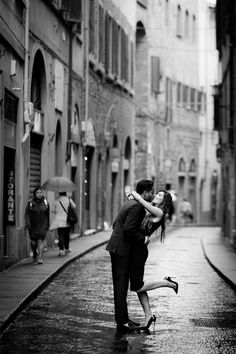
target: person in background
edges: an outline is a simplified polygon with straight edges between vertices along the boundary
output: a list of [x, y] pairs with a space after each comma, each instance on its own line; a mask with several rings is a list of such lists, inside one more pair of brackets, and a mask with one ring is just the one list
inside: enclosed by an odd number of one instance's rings
[[72, 199], [72, 198], [68, 197], [66, 192], [59, 192], [59, 197], [56, 201], [55, 199], [54, 205], [52, 209], [52, 213], [54, 214], [54, 217], [50, 227], [50, 230], [57, 229], [58, 236], [59, 256], [63, 256], [68, 253], [71, 252], [71, 248], [69, 247], [70, 239], [70, 230], [71, 226], [68, 224], [67, 219], [67, 212], [69, 205], [74, 209], [76, 208], [76, 205]]
[[193, 217], [192, 206], [190, 202], [189, 202], [185, 197], [182, 202], [180, 204], [180, 209], [179, 207], [181, 223], [184, 225], [188, 224], [188, 223], [193, 221]]
[[46, 234], [49, 228], [49, 214], [50, 209], [49, 204], [43, 194], [41, 187], [36, 187], [33, 192], [33, 197], [28, 203], [25, 210], [25, 220], [26, 228], [28, 231], [30, 239], [32, 251], [33, 251], [33, 263], [43, 264], [42, 256], [43, 258], [44, 243], [46, 236]]

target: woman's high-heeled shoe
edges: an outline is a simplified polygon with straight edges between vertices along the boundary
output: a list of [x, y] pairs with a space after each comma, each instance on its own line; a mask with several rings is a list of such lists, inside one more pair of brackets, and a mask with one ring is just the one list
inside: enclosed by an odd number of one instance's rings
[[178, 283], [172, 280], [171, 277], [167, 276], [169, 277], [165, 277], [164, 280], [166, 280], [175, 284], [176, 286], [177, 287], [173, 290], [177, 293], [175, 294], [178, 294]]
[[152, 315], [149, 320], [146, 326], [138, 327], [139, 330], [148, 330], [152, 323], [154, 323], [154, 327], [155, 327], [156, 317], [155, 315]]

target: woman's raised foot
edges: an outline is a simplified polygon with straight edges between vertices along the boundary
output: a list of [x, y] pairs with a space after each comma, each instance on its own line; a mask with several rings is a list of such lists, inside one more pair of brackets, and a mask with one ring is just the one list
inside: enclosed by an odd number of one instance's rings
[[178, 283], [172, 280], [172, 278], [168, 276], [167, 275], [164, 279], [164, 280], [168, 280], [167, 281], [172, 283], [175, 284], [175, 288], [172, 289], [174, 290], [177, 295], [178, 293]]

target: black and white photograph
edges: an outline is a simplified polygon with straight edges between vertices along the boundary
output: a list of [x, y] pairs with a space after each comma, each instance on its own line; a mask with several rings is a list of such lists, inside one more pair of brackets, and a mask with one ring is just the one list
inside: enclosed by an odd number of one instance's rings
[[0, 354], [109, 354], [118, 353], [139, 354], [236, 354], [236, 0], [0, 0], [0, 304]]

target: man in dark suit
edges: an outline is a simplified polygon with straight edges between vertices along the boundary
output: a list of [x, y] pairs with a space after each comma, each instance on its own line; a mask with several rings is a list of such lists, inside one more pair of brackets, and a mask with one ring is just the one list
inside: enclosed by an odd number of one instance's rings
[[[110, 252], [112, 268], [112, 273], [114, 293], [115, 316], [115, 320], [117, 324], [117, 329], [129, 332], [137, 329], [138, 324], [130, 320], [128, 316], [127, 300], [127, 296], [129, 281], [136, 281], [130, 278], [130, 265], [132, 245], [134, 245], [138, 243], [143, 245], [148, 242], [149, 238], [141, 231], [141, 224], [146, 212], [143, 206], [135, 200], [127, 200], [120, 210], [113, 226], [113, 232], [106, 248]], [[153, 182], [150, 180], [140, 180], [136, 187], [136, 191], [147, 201], [152, 201], [154, 193]]]

